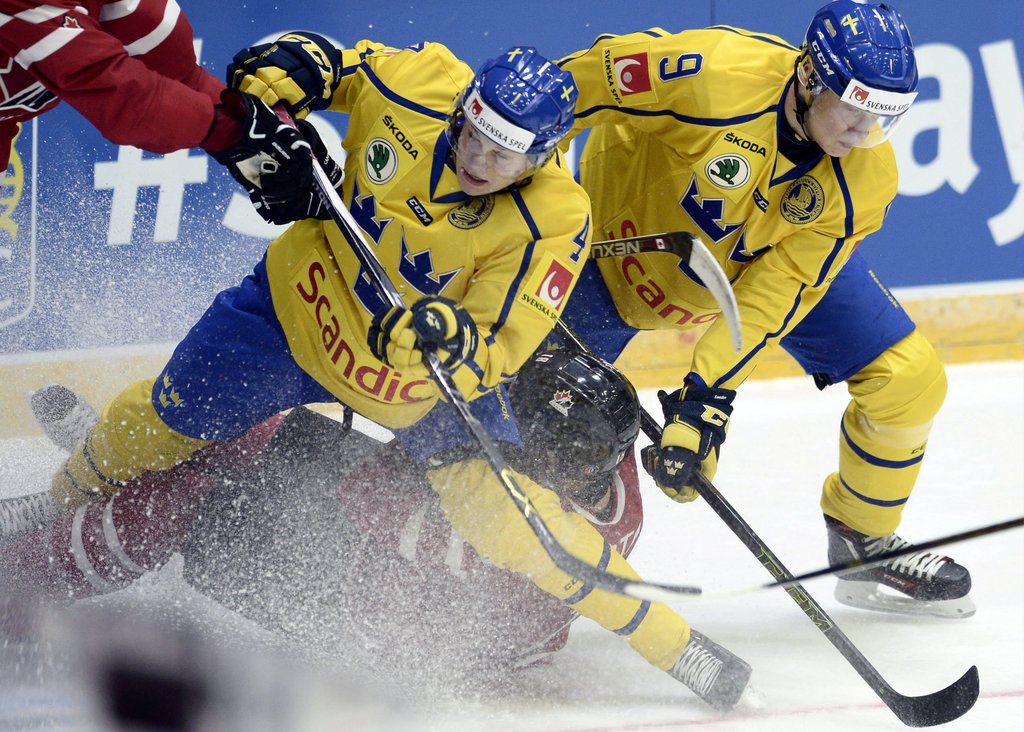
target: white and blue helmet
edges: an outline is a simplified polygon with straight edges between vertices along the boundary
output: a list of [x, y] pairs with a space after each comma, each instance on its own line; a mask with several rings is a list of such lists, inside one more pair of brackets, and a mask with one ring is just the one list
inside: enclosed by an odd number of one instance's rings
[[524, 176], [529, 175], [546, 162], [572, 127], [578, 93], [573, 76], [539, 54], [534, 47], [516, 46], [483, 64], [456, 102], [449, 129], [449, 138], [453, 148], [457, 147], [459, 132], [467, 121], [500, 147], [527, 156], [529, 162]]
[[891, 5], [853, 0], [836, 0], [817, 10], [805, 34], [804, 49], [813, 67], [813, 72], [800, 80], [814, 96], [826, 89], [833, 91], [846, 105], [877, 116], [877, 123], [871, 133], [859, 146], [868, 147], [878, 144], [890, 136], [917, 96], [918, 74], [912, 39], [901, 15]]

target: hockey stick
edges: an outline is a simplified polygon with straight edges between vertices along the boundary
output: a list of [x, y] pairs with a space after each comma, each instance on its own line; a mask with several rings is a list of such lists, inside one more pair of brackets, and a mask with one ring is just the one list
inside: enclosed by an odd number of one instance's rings
[[[958, 680], [941, 690], [924, 696], [907, 696], [899, 693], [888, 683], [823, 609], [804, 589], [789, 571], [715, 487], [698, 471], [695, 476], [695, 488], [701, 496], [773, 577], [786, 584], [786, 592], [899, 719], [909, 727], [923, 727], [940, 725], [962, 716], [974, 705], [980, 693], [977, 667], [972, 665]], [[653, 444], [660, 444], [661, 428], [646, 410], [641, 410], [641, 427]]]
[[831, 566], [797, 575], [785, 580], [779, 580], [758, 586], [755, 590], [793, 587], [803, 581], [833, 574], [840, 576], [849, 570], [866, 569], [887, 563], [899, 557], [929, 550], [938, 547], [1024, 526], [1024, 516], [1014, 519], [997, 523], [915, 544], [911, 544], [901, 549], [889, 551], [867, 558]]
[[592, 243], [590, 259], [600, 259], [644, 253], [663, 252], [671, 253], [679, 257], [682, 263], [695, 273], [717, 302], [727, 322], [734, 349], [738, 354], [742, 349], [741, 321], [735, 296], [727, 276], [700, 238], [688, 232], [675, 232], [638, 236]]
[[[889, 684], [821, 607], [803, 588], [775, 555], [712, 484], [698, 471], [695, 477], [695, 488], [700, 495], [776, 580], [786, 584], [786, 591], [807, 616], [902, 722], [910, 727], [922, 727], [939, 725], [960, 717], [974, 705], [980, 693], [977, 667], [973, 666], [956, 681], [942, 690], [923, 696], [907, 696], [899, 693]], [[640, 409], [641, 429], [654, 445], [660, 444], [662, 428], [642, 405]], [[589, 347], [560, 321], [557, 330], [565, 336], [571, 346], [593, 355]]]
[[[489, 466], [555, 565], [563, 572], [603, 590], [646, 600], [658, 601], [702, 593], [699, 587], [672, 585], [638, 581], [607, 572], [583, 561], [570, 553], [556, 540], [530, 500], [518, 484], [509, 465], [490, 436], [470, 410], [468, 403], [448, 373], [441, 366], [438, 356], [433, 352], [425, 355], [429, 371], [447, 401], [454, 406], [464, 426], [476, 441]], [[401, 296], [385, 270], [371, 250], [354, 218], [337, 193], [319, 162], [312, 157], [314, 182], [330, 213], [378, 293], [391, 306], [404, 306]]]

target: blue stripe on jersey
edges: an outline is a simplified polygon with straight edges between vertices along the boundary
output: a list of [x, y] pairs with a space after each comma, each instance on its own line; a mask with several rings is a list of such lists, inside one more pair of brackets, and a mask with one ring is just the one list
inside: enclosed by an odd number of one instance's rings
[[524, 199], [521, 190], [515, 186], [508, 190], [528, 227], [532, 237], [538, 241], [541, 237], [540, 231]]
[[905, 460], [896, 461], [880, 458], [869, 453], [855, 443], [848, 433], [844, 424], [841, 423], [841, 433], [846, 443], [855, 454], [862, 460], [872, 465], [879, 467], [895, 469], [901, 469], [915, 465], [923, 460], [924, 454], [923, 452], [915, 457]]
[[[711, 385], [714, 387], [718, 387], [729, 379], [738, 372], [763, 349], [767, 346], [769, 340], [776, 337], [785, 330], [795, 314], [801, 299], [802, 294], [807, 285], [802, 285], [796, 297], [790, 310], [783, 319], [782, 323], [779, 328], [775, 332], [766, 333], [765, 337], [746, 355], [735, 364], [734, 367], [725, 373]], [[692, 375], [686, 378], [691, 378]]]
[[359, 67], [366, 75], [368, 79], [377, 89], [382, 95], [391, 101], [405, 108], [426, 116], [443, 121], [448, 119], [449, 115], [448, 111], [439, 111], [422, 105], [412, 101], [396, 93], [382, 81], [372, 70], [368, 64], [362, 63]]
[[613, 631], [616, 635], [627, 636], [631, 634], [637, 629], [648, 613], [651, 605], [650, 601], [644, 600], [631, 620], [624, 626]]
[[677, 113], [671, 110], [645, 110], [622, 108], [615, 105], [598, 105], [579, 112], [575, 115], [577, 119], [583, 119], [595, 113], [606, 110], [610, 110], [633, 116], [646, 117], [669, 116], [680, 122], [715, 127], [724, 127], [742, 124], [756, 119], [766, 114], [774, 114], [778, 111], [775, 105], [760, 111], [735, 117], [718, 119], [693, 117]]
[[[773, 186], [799, 178], [814, 168], [824, 156], [824, 151], [813, 143], [796, 143], [783, 111], [786, 98], [794, 82], [792, 77], [784, 87], [777, 106], [776, 137], [778, 144], [778, 154], [774, 162], [769, 187]], [[780, 176], [776, 177], [775, 172], [777, 170], [780, 157], [795, 163], [795, 167]], [[791, 144], [789, 140], [794, 140]]]
[[[572, 605], [580, 602], [584, 599], [596, 589], [595, 585], [584, 584], [582, 588], [562, 602], [567, 605]], [[597, 569], [605, 570], [610, 562], [611, 556], [611, 548], [606, 540], [603, 544], [602, 554], [600, 560], [597, 565]]]
[[[473, 360], [468, 360], [463, 363], [463, 365], [471, 370], [477, 378], [482, 382], [484, 375], [484, 373], [480, 366]], [[477, 385], [476, 390], [479, 393], [488, 393], [493, 388], [483, 386], [482, 383]]]
[[841, 191], [842, 191], [846, 213], [844, 223], [844, 239], [838, 239], [831, 253], [825, 259], [813, 287], [820, 287], [824, 282], [834, 262], [841, 252], [847, 240], [853, 232], [853, 201], [838, 158], [831, 158], [831, 162]]
[[[826, 257], [824, 261], [818, 277], [813, 287], [820, 287], [826, 278], [831, 266], [845, 245], [847, 239], [838, 239], [830, 254]], [[847, 228], [847, 236], [851, 232]]]
[[503, 326], [507, 320], [509, 312], [515, 301], [515, 296], [519, 289], [527, 273], [534, 251], [536, 244], [536, 240], [531, 240], [526, 245], [518, 272], [510, 284], [507, 294], [498, 318], [491, 328], [491, 336], [488, 341], [490, 343]]
[[[123, 488], [127, 483], [106, 476], [99, 468], [93, 460], [89, 446], [89, 439], [85, 439], [83, 446], [83, 452], [85, 460], [96, 476], [103, 482], [113, 487]], [[82, 492], [91, 495], [92, 491], [86, 491], [80, 488], [75, 480], [72, 478], [72, 483]], [[70, 477], [72, 475], [65, 466], [65, 474]]]
[[847, 491], [863, 502], [882, 507], [893, 507], [905, 504], [910, 496], [903, 498], [890, 501], [885, 501], [871, 498], [859, 493], [851, 488], [840, 475], [840, 482]]
[[[595, 46], [602, 41], [621, 37], [620, 35], [607, 33], [598, 35], [588, 49], [582, 51], [577, 54], [565, 58], [558, 62], [558, 66], [584, 55]], [[652, 29], [642, 31], [638, 31], [637, 34], [647, 35], [654, 38], [660, 38], [667, 37], [668, 34], [658, 32]]]
[[535, 250], [536, 242], [540, 237], [540, 232], [523, 198], [520, 190], [516, 187], [511, 187], [509, 192], [530, 232], [533, 239], [527, 243], [519, 269], [507, 292], [506, 297], [498, 318], [491, 328], [491, 334], [487, 342], [492, 344], [494, 338], [506, 322], [511, 308], [515, 302], [515, 297], [523, 280], [526, 275]]
[[462, 202], [470, 199], [469, 195], [460, 190], [441, 196], [436, 196], [436, 191], [446, 166], [455, 159], [446, 130], [442, 130], [438, 138], [435, 142], [430, 177], [430, 198], [431, 202], [448, 204]]
[[725, 25], [712, 25], [707, 30], [716, 30], [730, 32], [744, 37], [753, 39], [779, 47], [795, 51], [800, 51], [797, 47], [779, 39]]
[[[822, 151], [818, 156], [811, 160], [797, 165], [789, 171], [775, 178], [773, 169], [773, 176], [769, 184], [770, 187], [797, 179], [803, 176], [817, 166], [824, 154]], [[777, 158], [774, 165], [779, 163]]]

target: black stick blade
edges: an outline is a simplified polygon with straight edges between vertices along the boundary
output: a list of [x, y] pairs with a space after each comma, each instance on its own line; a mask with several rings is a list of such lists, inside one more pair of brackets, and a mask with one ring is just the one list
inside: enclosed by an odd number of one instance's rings
[[978, 699], [980, 691], [978, 669], [973, 665], [967, 672], [955, 682], [942, 690], [923, 696], [914, 697], [901, 695], [889, 688], [880, 690], [879, 695], [899, 719], [909, 727], [927, 727], [941, 725], [958, 718], [970, 710]]

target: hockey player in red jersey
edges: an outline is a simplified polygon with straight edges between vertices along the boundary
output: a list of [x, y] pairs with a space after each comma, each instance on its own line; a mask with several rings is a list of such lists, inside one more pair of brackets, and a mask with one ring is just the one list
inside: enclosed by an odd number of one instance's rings
[[[21, 124], [53, 108], [62, 100], [77, 110], [111, 142], [163, 154], [198, 146], [227, 167], [259, 205], [260, 175], [240, 173], [239, 162], [256, 158], [270, 160], [278, 180], [306, 184], [311, 175], [309, 145], [295, 129], [281, 123], [271, 109], [251, 95], [227, 91], [225, 85], [199, 66], [194, 52], [192, 27], [174, 0], [138, 0], [132, 3], [112, 0], [0, 0], [0, 169], [7, 170]], [[280, 220], [305, 216], [306, 208], [276, 215]], [[265, 205], [256, 209], [268, 219]], [[310, 202], [318, 205], [319, 199], [311, 195]]]
[[[345, 657], [357, 664], [361, 651], [378, 672], [415, 674], [425, 663], [451, 676], [497, 674], [541, 661], [564, 646], [577, 613], [518, 574], [502, 570], [483, 559], [452, 529], [423, 473], [396, 442], [382, 443], [308, 410], [298, 408], [287, 417], [274, 417], [234, 442], [212, 446], [171, 470], [139, 477], [104, 504], [91, 503], [0, 550], [0, 584], [61, 598], [82, 598], [122, 588], [182, 550], [187, 580], [207, 595], [269, 628], [283, 629], [301, 643], [328, 654], [341, 652], [330, 642], [344, 642]], [[563, 509], [581, 514], [625, 557], [639, 539], [643, 515], [633, 448], [639, 426], [638, 404], [632, 386], [613, 367], [592, 356], [555, 351], [536, 354], [519, 373], [509, 392], [512, 406], [523, 425], [522, 446], [506, 445], [512, 465], [559, 489]], [[716, 709], [735, 705], [751, 672], [749, 665], [694, 630], [689, 654], [675, 676]], [[64, 414], [64, 425], [79, 431], [89, 429], [88, 407], [78, 398], [79, 415]], [[34, 401], [46, 432], [67, 446], [52, 415], [40, 411], [45, 399]], [[64, 388], [49, 386], [50, 397]]]
[[[340, 439], [338, 425], [312, 413], [293, 414], [278, 435], [290, 428], [302, 447], [281, 450], [291, 461], [261, 494], [274, 496], [257, 509], [244, 508], [244, 521], [237, 520], [239, 495], [253, 495], [252, 485], [240, 480], [213, 493], [194, 534], [200, 541], [185, 550], [186, 576], [208, 595], [263, 624], [287, 630], [330, 656], [341, 645], [348, 660], [371, 653], [375, 671], [393, 678], [404, 673], [435, 675], [497, 674], [542, 660], [565, 644], [571, 622], [578, 616], [568, 605], [537, 589], [526, 577], [500, 569], [480, 557], [449, 524], [422, 471], [397, 443], [379, 443], [355, 431]], [[538, 354], [520, 371], [510, 391], [510, 403], [524, 427], [522, 447], [502, 444], [513, 466], [558, 489], [563, 509], [583, 515], [622, 556], [628, 556], [639, 538], [643, 514], [633, 447], [638, 431], [638, 407], [632, 388], [614, 369], [594, 358], [557, 351]], [[319, 442], [326, 448], [310, 459], [296, 454]], [[315, 498], [320, 483], [341, 486], [319, 499]], [[360, 455], [346, 466], [349, 454]]]

